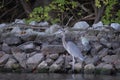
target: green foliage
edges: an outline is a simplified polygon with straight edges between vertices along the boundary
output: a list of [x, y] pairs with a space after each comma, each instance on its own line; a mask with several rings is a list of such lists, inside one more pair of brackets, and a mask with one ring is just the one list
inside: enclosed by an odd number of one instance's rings
[[117, 0], [109, 0], [108, 4], [106, 8], [104, 16], [102, 17], [102, 21], [106, 24], [110, 24], [111, 22], [115, 22], [120, 23], [120, 10], [119, 10], [116, 12], [113, 11], [114, 7], [113, 9], [113, 6], [118, 3]]
[[95, 0], [95, 7], [96, 5], [99, 9], [103, 4], [106, 5], [107, 5], [109, 1], [107, 0]]
[[[73, 1], [65, 0], [53, 0], [48, 6], [40, 7], [38, 7], [34, 8], [34, 9], [30, 15], [28, 16], [30, 17], [28, 21], [28, 22], [33, 21], [41, 21], [45, 20], [46, 21], [50, 21], [52, 23], [57, 23], [58, 21], [58, 24], [61, 20], [62, 21], [64, 20], [61, 18], [65, 18], [63, 16], [67, 14], [67, 16], [69, 12], [70, 14], [74, 8], [75, 9], [77, 6], [77, 2]], [[78, 15], [81, 15], [79, 11]]]

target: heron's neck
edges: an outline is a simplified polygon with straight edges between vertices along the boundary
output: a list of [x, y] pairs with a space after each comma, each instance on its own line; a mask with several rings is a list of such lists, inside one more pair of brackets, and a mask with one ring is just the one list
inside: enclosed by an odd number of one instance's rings
[[65, 34], [63, 32], [62, 34], [63, 38], [62, 36], [62, 41], [64, 48], [68, 47], [65, 45], [67, 44], [65, 40]]

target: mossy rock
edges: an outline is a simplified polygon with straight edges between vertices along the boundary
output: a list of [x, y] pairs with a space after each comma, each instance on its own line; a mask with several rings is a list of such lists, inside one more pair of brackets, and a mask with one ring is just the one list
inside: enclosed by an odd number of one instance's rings
[[91, 74], [95, 73], [95, 69], [85, 69], [84, 72], [86, 74]]
[[111, 69], [107, 69], [101, 68], [102, 69], [97, 69], [95, 70], [95, 74], [99, 74], [106, 75], [115, 74], [116, 72], [116, 71]]
[[38, 69], [37, 72], [42, 73], [48, 73], [49, 72], [49, 68], [41, 68], [43, 69]]

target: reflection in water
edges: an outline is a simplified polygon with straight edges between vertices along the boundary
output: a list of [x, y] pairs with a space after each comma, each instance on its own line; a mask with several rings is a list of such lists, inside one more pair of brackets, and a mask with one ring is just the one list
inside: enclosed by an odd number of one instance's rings
[[97, 80], [95, 79], [100, 80], [120, 80], [120, 76], [116, 76], [102, 75], [88, 75], [86, 74], [87, 75], [75, 74], [58, 74], [48, 73], [50, 74], [44, 73], [35, 74], [31, 73], [20, 73], [22, 74], [16, 73], [0, 73], [0, 80]]

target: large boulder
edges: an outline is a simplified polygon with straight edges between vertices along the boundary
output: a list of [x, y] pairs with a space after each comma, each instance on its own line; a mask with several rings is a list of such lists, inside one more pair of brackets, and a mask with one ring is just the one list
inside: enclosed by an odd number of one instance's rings
[[88, 23], [84, 21], [82, 21], [75, 23], [75, 25], [73, 27], [73, 29], [85, 29], [89, 28], [89, 24]]
[[29, 69], [33, 69], [38, 65], [39, 65], [40, 62], [44, 59], [44, 55], [41, 53], [36, 53], [36, 54], [32, 56], [27, 59], [26, 63]]

